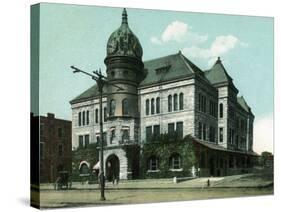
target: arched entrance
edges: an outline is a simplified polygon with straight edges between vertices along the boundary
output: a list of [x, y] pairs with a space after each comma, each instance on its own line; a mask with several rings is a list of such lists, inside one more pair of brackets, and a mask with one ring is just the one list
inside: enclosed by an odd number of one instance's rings
[[113, 154], [109, 156], [106, 161], [106, 179], [109, 181], [111, 181], [115, 179], [119, 179], [120, 165], [119, 158], [114, 154]]

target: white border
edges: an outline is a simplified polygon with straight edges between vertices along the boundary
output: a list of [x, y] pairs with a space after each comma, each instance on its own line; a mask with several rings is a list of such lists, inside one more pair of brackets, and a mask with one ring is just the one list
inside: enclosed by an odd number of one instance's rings
[[[40, 1], [28, 0], [7, 0], [1, 3], [0, 21], [1, 31], [0, 43], [1, 61], [0, 83], [1, 93], [1, 117], [0, 121], [1, 125], [1, 135], [0, 139], [1, 147], [0, 158], [1, 164], [0, 185], [1, 198], [0, 211], [24, 211], [35, 210], [28, 206], [29, 204], [29, 60], [29, 6]], [[275, 130], [275, 159], [277, 166], [275, 166], [275, 196], [223, 199], [199, 201], [148, 204], [140, 205], [130, 205], [107, 207], [62, 209], [74, 211], [82, 210], [85, 211], [110, 211], [114, 210], [131, 211], [142, 211], [146, 210], [169, 211], [177, 210], [184, 211], [218, 211], [225, 210], [229, 212], [238, 210], [249, 211], [257, 210], [262, 211], [277, 211], [278, 205], [278, 199], [280, 199], [280, 140], [280, 111], [281, 107], [280, 103], [281, 99], [280, 92], [280, 47], [280, 40], [281, 36], [280, 29], [280, 6], [277, 1], [271, 0], [262, 1], [238, 0], [174, 0], [170, 1], [156, 0], [94, 0], [62, 0], [58, 1], [50, 0], [46, 2], [72, 3], [77, 4], [141, 8], [174, 10], [179, 11], [205, 12], [229, 14], [264, 16], [275, 17]]]

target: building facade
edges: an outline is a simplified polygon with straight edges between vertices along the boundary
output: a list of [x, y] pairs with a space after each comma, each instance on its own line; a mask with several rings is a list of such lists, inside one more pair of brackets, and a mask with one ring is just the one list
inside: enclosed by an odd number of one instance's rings
[[[113, 175], [123, 179], [128, 179], [151, 175], [143, 175], [143, 172], [150, 173], [162, 172], [159, 168], [163, 160], [170, 160], [169, 169], [172, 175], [177, 175], [181, 172], [187, 174], [182, 167], [186, 157], [177, 152], [173, 152], [164, 159], [159, 156], [143, 157], [146, 144], [158, 142], [158, 146], [162, 145], [161, 141], [167, 139], [170, 143], [174, 140], [183, 140], [187, 136], [194, 144], [196, 161], [193, 165], [201, 175], [224, 175], [240, 173], [239, 166], [245, 170], [252, 166], [251, 158], [256, 155], [253, 151], [253, 128], [254, 116], [244, 98], [238, 95], [238, 91], [219, 58], [209, 70], [202, 70], [194, 64], [180, 52], [163, 57], [143, 62], [142, 57], [143, 51], [139, 41], [129, 27], [125, 8], [122, 15], [122, 22], [120, 27], [110, 35], [107, 45], [107, 55], [105, 59], [107, 77], [109, 82], [104, 88], [103, 95], [103, 117], [99, 117], [99, 94], [96, 84], [75, 98], [71, 100], [72, 116], [72, 142], [73, 148], [85, 148], [90, 143], [99, 142], [100, 136], [104, 137], [105, 141], [104, 160], [105, 173], [109, 180]], [[102, 136], [99, 129], [99, 118], [104, 120], [104, 132]], [[88, 164], [90, 169], [96, 164]], [[224, 165], [219, 165], [221, 160]], [[179, 145], [175, 141], [173, 145]], [[158, 174], [157, 176], [166, 177]]]
[[70, 174], [72, 170], [71, 166], [72, 160], [72, 144], [71, 133], [72, 127], [71, 121], [59, 119], [55, 118], [55, 115], [49, 112], [45, 118], [45, 116], [33, 117], [38, 120], [39, 128], [40, 144], [39, 148], [40, 152], [39, 156], [40, 158], [40, 183], [52, 183], [56, 180], [59, 175], [58, 172], [61, 171], [68, 171]]

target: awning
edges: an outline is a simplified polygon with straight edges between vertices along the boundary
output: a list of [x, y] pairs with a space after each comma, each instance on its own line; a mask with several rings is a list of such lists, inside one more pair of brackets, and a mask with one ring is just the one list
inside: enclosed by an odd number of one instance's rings
[[100, 161], [99, 161], [93, 166], [93, 170], [99, 170], [100, 168]]

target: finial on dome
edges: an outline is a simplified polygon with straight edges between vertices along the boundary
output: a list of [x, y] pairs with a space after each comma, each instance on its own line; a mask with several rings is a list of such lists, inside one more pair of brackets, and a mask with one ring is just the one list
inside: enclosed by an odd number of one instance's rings
[[122, 14], [122, 24], [128, 24], [127, 15], [126, 8], [124, 8]]

